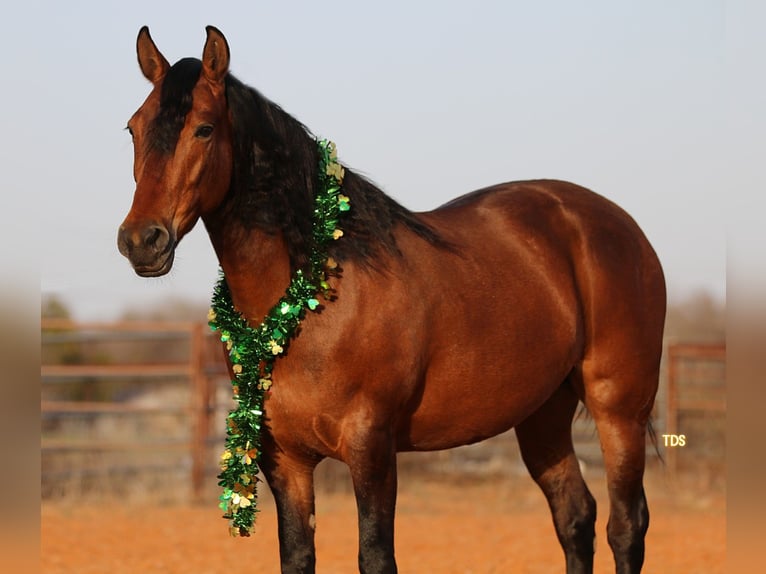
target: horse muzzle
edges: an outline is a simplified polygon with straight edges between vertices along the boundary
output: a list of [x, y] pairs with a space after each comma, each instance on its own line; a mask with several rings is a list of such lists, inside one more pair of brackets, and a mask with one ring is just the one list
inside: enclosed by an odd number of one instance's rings
[[129, 260], [135, 272], [141, 277], [157, 277], [165, 274], [172, 268], [176, 243], [174, 234], [161, 224], [130, 225], [124, 224], [119, 228], [117, 242], [119, 252]]

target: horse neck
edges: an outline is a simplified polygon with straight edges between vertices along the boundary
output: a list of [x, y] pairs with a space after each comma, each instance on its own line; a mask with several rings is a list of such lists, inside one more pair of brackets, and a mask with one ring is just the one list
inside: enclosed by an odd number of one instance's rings
[[285, 243], [280, 233], [270, 234], [258, 229], [244, 229], [236, 222], [228, 222], [204, 221], [211, 241], [231, 292], [234, 305], [248, 320], [260, 321], [284, 293], [290, 281], [290, 265], [288, 253]]

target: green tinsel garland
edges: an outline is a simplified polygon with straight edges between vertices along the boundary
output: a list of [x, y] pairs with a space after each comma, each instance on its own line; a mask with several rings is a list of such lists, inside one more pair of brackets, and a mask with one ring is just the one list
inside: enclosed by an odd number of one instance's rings
[[232, 384], [236, 406], [227, 416], [227, 437], [220, 463], [219, 485], [223, 490], [219, 504], [230, 524], [231, 536], [250, 536], [257, 511], [256, 485], [261, 453], [260, 433], [263, 423], [264, 399], [272, 384], [272, 372], [276, 359], [285, 352], [307, 310], [314, 311], [319, 307], [318, 294], [330, 301], [332, 293], [326, 277], [337, 265], [327, 254], [328, 244], [344, 235], [338, 224], [340, 214], [350, 209], [349, 198], [340, 193], [344, 171], [337, 159], [336, 147], [331, 141], [317, 141], [319, 152], [319, 190], [316, 195], [312, 229], [313, 241], [307, 272], [299, 270], [295, 273], [284, 295], [268, 313], [259, 326], [253, 328], [233, 305], [230, 292], [222, 270], [213, 294], [211, 308], [208, 318], [212, 329], [218, 331], [227, 348], [235, 377]]

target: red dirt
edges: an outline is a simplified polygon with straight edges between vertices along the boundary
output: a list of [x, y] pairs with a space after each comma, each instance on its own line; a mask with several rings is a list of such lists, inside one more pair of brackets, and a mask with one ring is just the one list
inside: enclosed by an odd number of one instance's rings
[[[77, 504], [72, 502], [44, 503], [42, 509], [42, 572], [49, 574], [134, 574], [138, 573], [187, 574], [229, 574], [243, 572], [279, 572], [275, 509], [269, 496], [262, 496], [257, 532], [250, 539], [230, 539], [213, 497], [209, 505], [152, 507], [146, 504], [91, 503]], [[396, 528], [397, 561], [401, 572], [452, 574], [528, 573], [558, 573], [564, 570], [563, 555], [557, 543], [545, 501], [530, 479], [515, 479], [459, 486], [410, 479], [400, 487]], [[687, 489], [660, 477], [647, 482], [651, 516], [645, 572], [677, 573], [698, 572], [713, 574], [724, 572], [726, 519], [724, 494], [699, 485]], [[321, 574], [357, 572], [355, 508], [351, 495], [321, 494], [317, 496], [317, 571]], [[604, 533], [608, 508], [603, 480], [588, 479], [599, 506], [599, 515], [595, 573], [615, 571]]]

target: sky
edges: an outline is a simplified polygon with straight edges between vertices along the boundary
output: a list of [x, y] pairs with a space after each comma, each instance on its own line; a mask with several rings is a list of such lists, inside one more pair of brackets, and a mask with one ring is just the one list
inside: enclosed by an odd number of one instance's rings
[[766, 13], [760, 5], [708, 0], [481, 2], [219, 2], [135, 0], [129, 3], [32, 1], [3, 8], [3, 90], [2, 187], [4, 197], [20, 197], [21, 212], [2, 210], [4, 258], [10, 269], [39, 273], [41, 295], [57, 295], [80, 320], [112, 320], [128, 309], [151, 308], [172, 298], [207, 302], [217, 275], [217, 263], [201, 222], [179, 245], [173, 271], [161, 279], [140, 279], [116, 249], [116, 230], [129, 210], [133, 192], [131, 140], [124, 125], [151, 90], [136, 63], [135, 42], [139, 27], [148, 25], [155, 41], [170, 63], [187, 56], [201, 57], [207, 23], [219, 27], [230, 43], [232, 73], [280, 105], [318, 135], [336, 141], [341, 161], [372, 179], [399, 202], [416, 211], [432, 209], [454, 197], [494, 183], [532, 178], [562, 178], [588, 187], [623, 206], [645, 231], [664, 265], [671, 301], [705, 291], [722, 300], [726, 295], [727, 259], [748, 273], [763, 252], [759, 221], [766, 205], [760, 162], [764, 157], [763, 63], [766, 41], [754, 28]]

